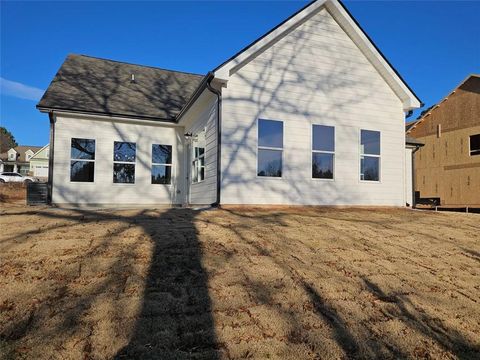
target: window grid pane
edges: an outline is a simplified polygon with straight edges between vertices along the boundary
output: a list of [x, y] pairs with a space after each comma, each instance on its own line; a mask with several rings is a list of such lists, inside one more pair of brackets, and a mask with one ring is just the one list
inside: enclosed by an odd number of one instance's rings
[[71, 159], [80, 160], [95, 160], [95, 139], [91, 139], [71, 138]]
[[272, 120], [258, 119], [258, 133], [257, 164], [257, 176], [266, 177], [282, 177], [283, 159], [283, 122], [276, 120]]
[[113, 182], [116, 183], [131, 183], [131, 184], [135, 183], [135, 166], [134, 164], [122, 163], [114, 163], [113, 178]]
[[136, 143], [130, 142], [122, 142], [114, 141], [114, 150], [113, 179], [113, 183], [135, 184], [135, 172], [136, 150]]
[[312, 150], [317, 151], [334, 152], [335, 148], [335, 130], [333, 126], [313, 125], [312, 138]]
[[169, 165], [153, 165], [152, 168], [151, 180], [152, 184], [171, 184], [171, 166]]
[[168, 145], [152, 144], [152, 164], [172, 164], [172, 146]]
[[275, 120], [258, 119], [258, 147], [282, 149], [283, 147], [283, 122]]
[[362, 156], [361, 159], [361, 180], [370, 181], [379, 181], [379, 168], [380, 164], [379, 162], [380, 158], [379, 157], [367, 156]]
[[95, 163], [92, 161], [87, 161], [71, 160], [71, 164], [70, 181], [73, 182], [94, 182], [94, 167]]
[[380, 131], [362, 130], [361, 129], [360, 149], [360, 180], [365, 181], [380, 181], [380, 160], [381, 154], [380, 135]]
[[71, 138], [71, 150], [70, 173], [70, 182], [94, 182], [95, 154], [95, 140], [93, 139]]
[[262, 149], [258, 149], [258, 154], [257, 175], [265, 177], [282, 177], [282, 159], [283, 151], [279, 150]]
[[314, 152], [312, 155], [312, 178], [329, 179], [333, 179], [334, 173], [334, 154], [330, 153]]
[[194, 147], [194, 159], [192, 162], [192, 181], [193, 183], [197, 183], [203, 181], [205, 178], [205, 148], [199, 147]]
[[361, 153], [363, 154], [374, 155], [380, 155], [380, 132], [376, 131], [366, 130], [361, 130]]
[[114, 144], [114, 162], [134, 163], [136, 160], [136, 144], [132, 142], [119, 142], [115, 141]]

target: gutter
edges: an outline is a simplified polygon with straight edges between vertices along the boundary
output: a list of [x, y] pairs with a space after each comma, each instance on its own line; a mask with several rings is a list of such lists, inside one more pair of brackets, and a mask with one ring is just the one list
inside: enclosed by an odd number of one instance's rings
[[415, 174], [415, 154], [420, 148], [424, 146], [423, 144], [415, 144], [415, 149], [412, 150], [412, 159], [411, 163], [412, 169], [411, 171], [412, 175], [412, 209], [416, 208], [416, 202], [415, 191], [416, 187]]
[[212, 87], [211, 82], [214, 78], [214, 74], [210, 71], [206, 78], [207, 78], [206, 86], [208, 90], [217, 96], [217, 124], [216, 122], [217, 130], [217, 175], [216, 198], [216, 202], [210, 205], [216, 207], [220, 206], [221, 192], [221, 134], [222, 136], [221, 129], [221, 111], [222, 95], [220, 91]]
[[92, 115], [107, 117], [119, 117], [131, 119], [144, 120], [149, 120], [159, 122], [175, 123], [175, 119], [165, 118], [159, 118], [146, 116], [125, 114], [115, 113], [105, 113], [107, 112], [102, 113], [93, 111], [81, 110], [77, 110], [65, 108], [49, 107], [44, 107], [37, 105], [36, 108], [41, 112], [48, 112], [49, 114], [54, 111], [79, 114]]
[[55, 117], [52, 110], [48, 113], [50, 122], [50, 136], [49, 159], [48, 179], [47, 184], [47, 204], [52, 205], [53, 180], [54, 162], [54, 149], [55, 127]]

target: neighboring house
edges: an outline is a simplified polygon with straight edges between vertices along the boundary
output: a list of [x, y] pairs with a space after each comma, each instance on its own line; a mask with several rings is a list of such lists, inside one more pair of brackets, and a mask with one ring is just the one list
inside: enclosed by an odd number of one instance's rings
[[42, 178], [48, 178], [49, 158], [49, 143], [35, 153], [30, 159], [30, 174], [35, 177]]
[[8, 151], [0, 154], [0, 172], [17, 172], [23, 175], [28, 175], [30, 168], [30, 160], [37, 151], [41, 149], [41, 147], [35, 146], [19, 146], [9, 149]]
[[445, 98], [432, 108], [419, 119], [407, 125], [406, 130], [408, 136], [415, 138], [425, 143], [424, 147], [417, 152], [415, 163], [416, 181], [415, 189], [420, 192], [420, 197], [425, 198], [439, 197], [442, 205], [480, 206], [480, 75], [470, 75]]
[[199, 75], [76, 55], [68, 56], [37, 106], [39, 110], [49, 114], [51, 126], [51, 202], [57, 204], [246, 204], [367, 205], [406, 206], [407, 198], [405, 189], [406, 159], [404, 123], [405, 113], [422, 106], [419, 100], [339, 1], [329, 0], [311, 3], [206, 75]]

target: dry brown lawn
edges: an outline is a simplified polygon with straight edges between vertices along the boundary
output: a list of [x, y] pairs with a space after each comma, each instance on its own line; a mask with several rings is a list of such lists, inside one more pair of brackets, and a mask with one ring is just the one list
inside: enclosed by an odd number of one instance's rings
[[480, 358], [480, 215], [412, 211], [397, 209], [322, 209], [314, 208], [194, 210], [183, 209], [102, 211], [96, 210], [66, 210], [3, 204], [0, 211], [0, 358], [58, 359], [155, 358], [256, 359], [403, 358]]

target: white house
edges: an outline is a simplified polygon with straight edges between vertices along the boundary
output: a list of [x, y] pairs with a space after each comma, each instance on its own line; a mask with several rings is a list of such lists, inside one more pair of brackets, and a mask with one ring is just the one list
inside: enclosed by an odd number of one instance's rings
[[49, 154], [49, 144], [47, 144], [30, 157], [30, 173], [34, 176], [38, 178], [48, 178]]
[[420, 101], [341, 3], [336, 0], [319, 0], [308, 5], [206, 75], [197, 75], [77, 55], [68, 55], [37, 107], [51, 116], [50, 167], [51, 202], [57, 204], [237, 204], [362, 205], [404, 206], [409, 200], [406, 182], [408, 168], [404, 129], [406, 113], [421, 106]]
[[32, 158], [37, 151], [42, 148], [37, 146], [31, 146], [21, 145], [9, 149], [9, 150], [3, 153], [0, 153], [0, 172], [17, 172], [23, 175], [28, 175], [30, 168], [30, 162]]

